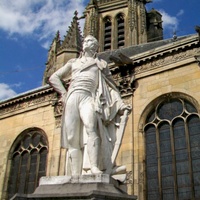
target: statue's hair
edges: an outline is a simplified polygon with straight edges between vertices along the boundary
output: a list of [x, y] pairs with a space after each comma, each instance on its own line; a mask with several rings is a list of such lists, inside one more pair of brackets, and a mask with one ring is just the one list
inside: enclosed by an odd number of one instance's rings
[[99, 46], [98, 40], [93, 36], [91, 35], [87, 35], [85, 38], [89, 37], [93, 40], [94, 44], [94, 48], [91, 49], [95, 52], [96, 52]]

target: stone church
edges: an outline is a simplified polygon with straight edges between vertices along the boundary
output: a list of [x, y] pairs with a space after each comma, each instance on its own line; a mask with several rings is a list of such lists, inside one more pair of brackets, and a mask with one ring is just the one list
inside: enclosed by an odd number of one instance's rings
[[[191, 199], [195, 200], [200, 199], [200, 35], [198, 30], [196, 34], [167, 39], [163, 39], [162, 18], [161, 14], [154, 9], [147, 11], [145, 6], [151, 0], [90, 0], [83, 14], [75, 13], [66, 36], [61, 40], [58, 31], [49, 49], [43, 81], [43, 86], [0, 102], [0, 198], [4, 200], [12, 198], [16, 193], [28, 194], [33, 193], [39, 182], [41, 176], [55, 176], [64, 175], [66, 151], [60, 147], [61, 118], [62, 108], [58, 103], [58, 96], [48, 84], [48, 79], [50, 75], [65, 64], [69, 59], [78, 57], [81, 50], [82, 37], [90, 34], [96, 37], [100, 43], [98, 56], [107, 61], [118, 88], [124, 101], [132, 106], [132, 111], [129, 117], [120, 149], [117, 158], [117, 164], [127, 166], [127, 176], [125, 182], [127, 194], [137, 195], [139, 200], [158, 200], [173, 199], [182, 200]], [[83, 35], [80, 30], [79, 25], [80, 18], [85, 20]], [[70, 78], [64, 82], [67, 88]]]

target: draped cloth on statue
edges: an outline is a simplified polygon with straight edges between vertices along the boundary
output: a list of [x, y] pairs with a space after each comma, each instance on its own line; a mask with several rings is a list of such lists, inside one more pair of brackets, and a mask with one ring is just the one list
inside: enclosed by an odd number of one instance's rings
[[[114, 167], [115, 163], [112, 163], [111, 159], [113, 150], [115, 145], [117, 135], [116, 134], [117, 129], [119, 128], [120, 120], [120, 115], [117, 113], [124, 104], [120, 96], [118, 91], [113, 83], [108, 80], [103, 73], [99, 69], [99, 87], [97, 93], [95, 102], [98, 121], [98, 126], [97, 130], [101, 139], [100, 157], [99, 168], [107, 173], [111, 173], [113, 167]], [[87, 150], [85, 149], [84, 152], [84, 157], [83, 170], [87, 171], [90, 167], [89, 158], [88, 160]], [[87, 147], [87, 139], [83, 141], [85, 141], [85, 147], [86, 149]], [[87, 134], [85, 133], [83, 138], [87, 138]]]

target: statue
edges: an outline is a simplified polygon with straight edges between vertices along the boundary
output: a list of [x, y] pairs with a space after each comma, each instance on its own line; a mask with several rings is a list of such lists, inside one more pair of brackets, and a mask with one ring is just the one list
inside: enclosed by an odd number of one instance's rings
[[[87, 173], [88, 170], [93, 174], [100, 174], [104, 173], [111, 174], [124, 170], [124, 167], [116, 167], [114, 161], [118, 150], [115, 150], [115, 156], [113, 156], [113, 151], [116, 140], [116, 129], [119, 129], [120, 122], [120, 118], [126, 111], [126, 115], [131, 111], [131, 107], [124, 104], [116, 87], [110, 71], [105, 61], [98, 58], [96, 54], [98, 47], [98, 41], [93, 36], [89, 35], [83, 40], [83, 51], [79, 58], [69, 60], [66, 64], [52, 75], [49, 80], [50, 85], [61, 95], [60, 102], [62, 102], [64, 109], [62, 117], [61, 132], [61, 147], [68, 149], [68, 154], [67, 165], [70, 166], [71, 175], [81, 175], [83, 170]], [[62, 78], [71, 75], [71, 83], [67, 92], [62, 83]]]

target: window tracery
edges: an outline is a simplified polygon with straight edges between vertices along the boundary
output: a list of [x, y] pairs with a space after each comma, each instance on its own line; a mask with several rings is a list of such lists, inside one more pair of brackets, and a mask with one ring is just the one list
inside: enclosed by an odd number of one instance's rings
[[147, 198], [148, 200], [159, 199], [177, 199], [181, 200], [188, 199], [200, 199], [200, 117], [196, 108], [188, 101], [182, 98], [172, 98], [172, 97], [158, 104], [149, 114], [146, 120], [146, 124], [144, 128], [145, 136], [146, 158], [146, 183]]
[[11, 163], [10, 174], [8, 182], [8, 197], [9, 199], [16, 193], [28, 194], [33, 193], [35, 189], [38, 185], [40, 177], [46, 175], [46, 163], [48, 151], [48, 147], [46, 137], [42, 134], [40, 130], [36, 129], [27, 130], [19, 136], [21, 140], [17, 140], [11, 153]]

